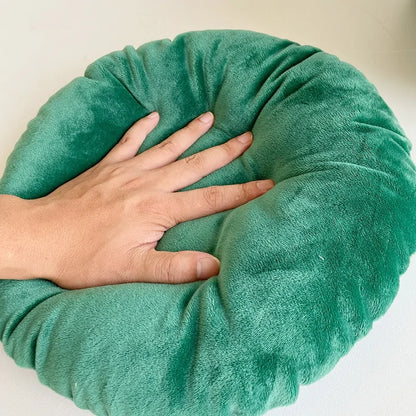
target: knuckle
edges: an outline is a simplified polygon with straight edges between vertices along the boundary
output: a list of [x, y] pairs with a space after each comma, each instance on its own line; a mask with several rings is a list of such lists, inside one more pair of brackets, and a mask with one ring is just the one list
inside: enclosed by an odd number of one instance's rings
[[161, 255], [156, 255], [153, 262], [152, 266], [153, 274], [153, 280], [160, 282], [169, 283], [171, 284], [176, 282], [175, 273], [175, 260], [174, 262], [175, 255], [166, 257]]
[[[132, 177], [131, 172], [126, 168], [125, 180], [122, 186], [126, 189], [131, 191], [134, 190], [144, 192], [149, 192], [149, 190], [153, 190], [157, 188], [157, 186], [160, 181], [158, 177], [155, 172], [149, 171], [144, 175], [139, 173]], [[139, 195], [142, 197], [142, 194]]]
[[184, 160], [186, 164], [191, 164], [197, 166], [201, 166], [203, 161], [203, 160], [202, 156], [198, 153], [194, 154], [185, 158]]
[[118, 165], [111, 165], [113, 166], [108, 166], [107, 171], [108, 176], [111, 177], [117, 177], [124, 173], [124, 169], [122, 166]]
[[176, 220], [168, 210], [167, 205], [165, 200], [157, 196], [149, 196], [151, 197], [142, 198], [134, 204], [135, 211], [139, 211], [146, 218], [148, 222], [152, 224], [154, 234], [159, 236], [169, 229], [176, 225]]
[[244, 183], [240, 185], [240, 194], [243, 200], [251, 199], [253, 194], [253, 184], [248, 182], [249, 183]]
[[164, 140], [164, 141], [160, 143], [157, 147], [159, 150], [162, 149], [163, 149], [163, 151], [169, 152], [175, 154], [176, 154], [177, 147], [175, 142], [172, 140]]
[[239, 204], [241, 204], [247, 201], [248, 200], [252, 199], [252, 193], [253, 195], [252, 189], [249, 183], [244, 183], [236, 186], [235, 193], [235, 202]]
[[201, 125], [205, 124], [204, 123], [200, 123], [202, 122], [197, 118], [189, 122], [187, 126], [184, 128], [186, 128], [190, 131], [194, 132], [195, 133], [199, 132], [201, 129]]
[[85, 171], [82, 175], [84, 175], [95, 178], [94, 183], [101, 183], [106, 181], [108, 177], [111, 170], [111, 165], [107, 165], [101, 164], [103, 165], [98, 165], [96, 166], [88, 172], [89, 176]]
[[223, 195], [219, 187], [217, 186], [212, 186], [203, 189], [203, 197], [204, 201], [209, 207], [213, 209], [217, 209], [220, 205], [223, 199]]
[[191, 121], [190, 123], [185, 126], [181, 131], [187, 135], [191, 135], [192, 136], [198, 134], [199, 130], [198, 127], [200, 126], [195, 121]]
[[156, 281], [161, 279], [161, 277], [165, 278], [166, 274], [166, 261], [164, 261], [164, 259], [159, 256], [154, 256], [154, 260], [151, 266], [152, 274], [152, 280]]
[[186, 221], [187, 217], [186, 218], [186, 213], [188, 209], [188, 203], [184, 199], [178, 198], [173, 197], [166, 200], [165, 207], [170, 207], [170, 216], [169, 221], [170, 219], [169, 228], [170, 228], [182, 222]]
[[132, 140], [132, 138], [133, 138], [131, 133], [129, 132], [127, 132], [127, 134], [126, 132], [122, 138], [119, 143], [122, 144], [126, 143], [128, 141]]
[[120, 186], [119, 184], [121, 190], [127, 194], [138, 190], [139, 188], [140, 190], [141, 182], [137, 178], [123, 182]]
[[158, 215], [163, 211], [161, 202], [159, 200], [156, 196], [146, 196], [148, 197], [141, 196], [140, 200], [137, 203], [137, 207], [139, 211], [144, 213], [154, 215]]
[[224, 153], [226, 159], [234, 158], [238, 153], [237, 150], [241, 150], [235, 148], [234, 143], [231, 142], [233, 141], [229, 141], [225, 143], [221, 146], [221, 147]]
[[175, 260], [175, 255], [173, 255], [168, 257], [165, 267], [164, 273], [165, 277], [167, 283], [171, 283], [169, 284], [175, 283], [176, 279], [175, 278], [175, 263], [174, 258]]
[[208, 125], [197, 118], [189, 122], [182, 130], [188, 134], [195, 135], [201, 135], [203, 131], [205, 131]]

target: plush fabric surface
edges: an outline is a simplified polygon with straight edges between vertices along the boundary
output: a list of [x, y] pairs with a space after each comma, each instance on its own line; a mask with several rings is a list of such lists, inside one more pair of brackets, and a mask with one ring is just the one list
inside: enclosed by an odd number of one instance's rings
[[172, 39], [158, 40], [107, 54], [88, 66], [85, 73], [55, 93], [39, 110], [10, 155], [0, 186], [0, 192], [31, 199], [43, 196], [99, 161], [136, 120], [157, 109], [161, 121], [145, 140], [140, 152], [152, 147], [205, 111], [211, 110], [216, 117], [214, 126], [180, 157], [184, 157], [224, 142], [248, 130], [253, 131], [254, 143], [241, 157], [183, 190], [272, 178], [277, 185], [268, 193], [238, 208], [179, 224], [167, 232], [157, 246], [161, 251], [197, 250], [211, 253], [222, 261], [220, 274], [207, 280], [183, 284], [137, 283], [67, 291], [44, 279], [0, 282], [0, 332], [5, 350], [20, 366], [35, 368], [41, 382], [99, 416], [176, 415], [261, 415], [271, 408], [295, 402], [300, 384], [309, 384], [329, 372], [343, 355], [371, 329], [373, 321], [385, 313], [398, 291], [400, 275], [408, 268], [410, 256], [416, 249], [416, 172], [409, 154], [411, 146], [394, 115], [373, 86], [358, 69], [319, 49], [251, 31], [235, 30], [208, 30], [183, 33]]

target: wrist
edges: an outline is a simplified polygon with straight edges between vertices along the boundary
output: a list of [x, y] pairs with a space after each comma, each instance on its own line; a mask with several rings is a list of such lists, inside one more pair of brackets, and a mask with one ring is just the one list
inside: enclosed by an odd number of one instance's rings
[[12, 195], [0, 195], [0, 211], [2, 217], [0, 221], [0, 279], [21, 279], [42, 278], [42, 259], [40, 243], [41, 235], [37, 232], [39, 207], [35, 200], [28, 200]]

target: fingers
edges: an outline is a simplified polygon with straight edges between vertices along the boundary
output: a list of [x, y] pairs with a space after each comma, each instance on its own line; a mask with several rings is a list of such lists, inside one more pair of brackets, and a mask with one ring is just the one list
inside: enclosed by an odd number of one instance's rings
[[140, 147], [147, 136], [155, 127], [159, 120], [159, 115], [157, 112], [153, 112], [133, 124], [126, 132], [120, 140], [102, 160], [100, 163], [105, 164], [115, 163], [130, 159], [136, 155]]
[[141, 281], [151, 282], [174, 283], [185, 283], [202, 279], [205, 279], [218, 274], [220, 269], [220, 263], [218, 259], [206, 253], [193, 251], [169, 252], [152, 249], [146, 252], [141, 252], [137, 253], [137, 263], [135, 267], [142, 272], [142, 276]]
[[169, 211], [170, 217], [173, 222], [172, 227], [176, 224], [220, 212], [237, 207], [247, 202], [264, 194], [275, 185], [272, 179], [263, 181], [254, 181], [241, 184], [218, 186], [214, 186], [187, 191], [174, 193], [164, 195], [167, 199], [166, 206], [170, 207]]
[[232, 139], [221, 145], [215, 146], [177, 161], [153, 171], [154, 180], [160, 188], [170, 192], [174, 192], [198, 181], [212, 172], [226, 165], [239, 156], [251, 145], [253, 137], [251, 132], [247, 132]]
[[155, 169], [166, 165], [178, 159], [178, 157], [198, 139], [209, 130], [212, 125], [215, 116], [210, 112], [208, 112], [191, 121], [188, 125], [172, 134], [169, 138], [163, 141], [159, 144], [143, 152], [135, 158], [135, 162], [140, 163], [140, 169]]

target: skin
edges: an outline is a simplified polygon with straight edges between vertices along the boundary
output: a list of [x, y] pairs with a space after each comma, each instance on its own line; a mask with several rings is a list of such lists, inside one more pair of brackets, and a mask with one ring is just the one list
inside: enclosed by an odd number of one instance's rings
[[[197, 118], [159, 144], [137, 155], [141, 144], [158, 123], [160, 115], [154, 111], [154, 117], [145, 117], [137, 121], [101, 161], [72, 180], [67, 182], [42, 198], [27, 200], [11, 195], [0, 195], [0, 279], [21, 279], [42, 278], [50, 280], [62, 288], [73, 289], [133, 282], [182, 283], [205, 279], [219, 274], [220, 261], [208, 253], [193, 251], [169, 252], [155, 250], [157, 243], [166, 231], [179, 223], [237, 207], [267, 192], [274, 184], [273, 180], [260, 181], [267, 186], [261, 190], [256, 181], [232, 185], [214, 186], [181, 192], [175, 192], [197, 181], [234, 160], [250, 147], [253, 139], [251, 132], [247, 132], [224, 143], [179, 160], [179, 156], [212, 127], [214, 116], [210, 111], [208, 122]], [[202, 273], [198, 276], [198, 262], [204, 258]], [[239, 141], [240, 136], [250, 139], [245, 143]]]

